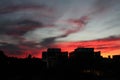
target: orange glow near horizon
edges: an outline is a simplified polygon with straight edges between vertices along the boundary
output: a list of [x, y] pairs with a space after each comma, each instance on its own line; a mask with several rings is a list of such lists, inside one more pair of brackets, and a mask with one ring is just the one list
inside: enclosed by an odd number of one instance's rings
[[94, 51], [101, 51], [101, 55], [104, 57], [106, 57], [114, 55], [120, 55], [120, 39], [117, 39], [113, 40], [96, 40], [90, 41], [76, 42], [65, 42], [57, 43], [55, 46], [62, 49], [64, 51], [68, 51], [69, 52], [74, 51], [75, 48], [79, 47], [90, 48], [94, 48]]
[[[69, 53], [73, 51], [74, 51], [75, 48], [79, 47], [90, 48], [94, 48], [94, 51], [101, 51], [101, 55], [104, 57], [112, 56], [111, 57], [114, 55], [120, 55], [120, 39], [112, 39], [114, 40], [110, 39], [105, 39], [103, 40], [96, 40], [86, 41], [72, 42], [57, 42], [49, 47], [52, 48], [61, 48], [62, 51], [68, 51]], [[39, 49], [38, 48], [36, 49], [27, 50], [18, 54], [13, 54], [13, 55], [7, 51], [4, 52], [7, 53], [8, 56], [13, 56], [17, 57], [24, 58], [28, 56], [28, 54], [31, 54], [33, 57], [42, 58], [42, 53], [43, 51], [47, 51], [47, 48]]]

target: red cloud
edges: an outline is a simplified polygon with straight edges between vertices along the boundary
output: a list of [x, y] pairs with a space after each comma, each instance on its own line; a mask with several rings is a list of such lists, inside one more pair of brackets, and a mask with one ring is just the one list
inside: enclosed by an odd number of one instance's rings
[[69, 19], [68, 22], [74, 25], [76, 25], [80, 27], [85, 26], [87, 23], [89, 19], [89, 17], [87, 16], [82, 16], [81, 18], [77, 19]]
[[65, 21], [59, 21], [61, 22], [65, 22], [66, 23], [67, 22], [69, 24], [74, 25], [76, 26], [72, 29], [68, 29], [66, 31], [63, 27], [61, 30], [66, 32], [65, 33], [64, 35], [61, 35], [61, 37], [65, 37], [73, 33], [79, 32], [82, 28], [83, 29], [88, 22], [89, 18], [88, 16], [82, 16], [81, 18], [77, 19], [69, 19]]

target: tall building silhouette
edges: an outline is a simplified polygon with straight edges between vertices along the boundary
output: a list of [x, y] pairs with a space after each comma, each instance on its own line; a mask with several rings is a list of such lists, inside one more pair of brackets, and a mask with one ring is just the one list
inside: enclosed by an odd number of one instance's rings
[[61, 49], [59, 48], [48, 48], [47, 51], [43, 52], [42, 55], [42, 59], [45, 63], [46, 62], [48, 68], [58, 66], [56, 65], [65, 64], [63, 63], [67, 62], [68, 56], [68, 52], [61, 52]]

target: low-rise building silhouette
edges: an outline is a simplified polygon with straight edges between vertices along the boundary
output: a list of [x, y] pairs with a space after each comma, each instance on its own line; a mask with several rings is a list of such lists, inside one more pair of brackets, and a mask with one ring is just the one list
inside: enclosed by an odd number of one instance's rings
[[94, 48], [77, 48], [71, 53], [70, 54], [70, 58], [90, 58], [94, 56]]
[[94, 48], [77, 48], [72, 52], [70, 54], [70, 58], [87, 58], [87, 59], [91, 58], [95, 58], [95, 57], [99, 58], [103, 57], [101, 56], [101, 52], [100, 51], [94, 52]]
[[101, 51], [96, 51], [98, 52], [94, 52], [94, 56], [97, 58], [102, 58], [101, 53]]
[[99, 64], [102, 58], [101, 53], [100, 51], [95, 52], [94, 49], [95, 48], [77, 48], [72, 52], [70, 54], [70, 58], [69, 56], [70, 64], [71, 66], [76, 68], [76, 69], [81, 67], [83, 71], [85, 69], [86, 71], [86, 69], [90, 70], [94, 69], [94, 67], [98, 65], [98, 62]]
[[114, 55], [113, 57], [113, 61], [114, 60], [120, 61], [120, 55]]

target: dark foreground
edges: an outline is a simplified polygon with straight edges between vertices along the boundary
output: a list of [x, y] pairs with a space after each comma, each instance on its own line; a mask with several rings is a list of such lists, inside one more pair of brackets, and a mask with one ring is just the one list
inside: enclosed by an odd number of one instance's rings
[[12, 57], [7, 57], [2, 50], [0, 53], [0, 80], [120, 80], [120, 55], [113, 56], [113, 58], [103, 58], [100, 54], [100, 52], [94, 52], [94, 48], [76, 48], [74, 52], [70, 53], [69, 59], [68, 57], [68, 53], [66, 52], [61, 52], [61, 49], [48, 49], [47, 52], [43, 52], [42, 57], [42, 59], [36, 58], [32, 58], [31, 54], [30, 56], [29, 54], [28, 57], [24, 59], [20, 59]]
[[120, 71], [118, 70], [115, 71], [109, 70], [110, 71], [106, 70], [96, 70], [90, 69], [92, 70], [88, 69], [90, 70], [86, 69], [87, 70], [83, 69], [77, 69], [79, 68], [74, 69], [67, 67], [69, 66], [64, 66], [64, 68], [60, 67], [47, 69], [45, 68], [41, 68], [41, 66], [39, 65], [9, 65], [2, 67], [1, 66], [0, 73], [1, 75], [0, 80], [66, 80], [64, 79], [69, 80], [120, 80], [120, 74], [119, 76], [120, 72], [119, 74]]

